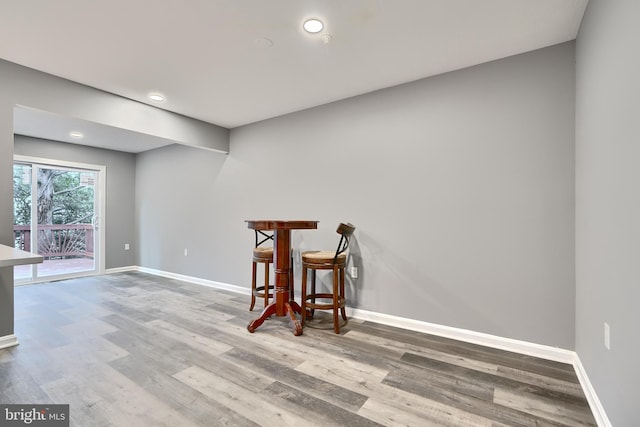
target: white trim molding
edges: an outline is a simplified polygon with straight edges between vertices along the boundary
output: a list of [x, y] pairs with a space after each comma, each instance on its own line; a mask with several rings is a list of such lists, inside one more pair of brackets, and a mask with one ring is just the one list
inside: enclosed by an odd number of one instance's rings
[[494, 348], [565, 363], [573, 364], [575, 357], [575, 352], [563, 349], [483, 333], [441, 325], [379, 313], [358, 309], [347, 309], [351, 317], [362, 320], [370, 321], [414, 331], [421, 332]]
[[16, 335], [14, 334], [10, 334], [12, 335], [7, 335], [0, 337], [0, 349], [2, 349], [10, 347], [19, 345], [19, 343]]
[[605, 411], [596, 393], [594, 388], [589, 379], [585, 369], [578, 355], [576, 354], [574, 362], [574, 369], [595, 419], [598, 427], [613, 427], [607, 416]]
[[132, 271], [142, 271], [139, 267], [135, 266], [129, 266], [125, 267], [122, 267], [106, 269], [104, 274], [111, 274], [127, 272]]
[[251, 295], [251, 289], [238, 286], [220, 282], [203, 279], [191, 276], [182, 275], [144, 267], [137, 267], [136, 270], [142, 272], [188, 282], [205, 286], [229, 291], [246, 295]]

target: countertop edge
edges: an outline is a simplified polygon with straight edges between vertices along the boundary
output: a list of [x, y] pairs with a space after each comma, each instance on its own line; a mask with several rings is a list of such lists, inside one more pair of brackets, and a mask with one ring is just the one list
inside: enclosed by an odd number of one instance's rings
[[44, 259], [42, 256], [34, 253], [24, 251], [0, 244], [0, 267], [6, 267], [18, 265], [34, 264], [38, 263], [42, 263]]

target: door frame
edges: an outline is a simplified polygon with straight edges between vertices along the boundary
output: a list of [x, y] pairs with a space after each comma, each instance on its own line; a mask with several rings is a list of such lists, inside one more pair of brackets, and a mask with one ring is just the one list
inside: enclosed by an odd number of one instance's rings
[[106, 230], [106, 165], [99, 165], [45, 158], [20, 155], [14, 154], [13, 159], [13, 163], [20, 163], [35, 164], [39, 166], [46, 166], [67, 168], [92, 171], [97, 173], [97, 183], [96, 188], [99, 196], [96, 198], [97, 208], [94, 213], [97, 218], [95, 231], [98, 239], [98, 243], [94, 248], [94, 256], [95, 270], [84, 272], [77, 272], [52, 276], [32, 278], [30, 280], [20, 281], [17, 285], [46, 282], [53, 280], [59, 280], [67, 278], [105, 274]]

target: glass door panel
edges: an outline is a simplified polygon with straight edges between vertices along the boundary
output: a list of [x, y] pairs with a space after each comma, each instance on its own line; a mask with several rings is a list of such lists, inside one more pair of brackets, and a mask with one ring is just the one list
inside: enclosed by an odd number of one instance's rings
[[95, 215], [95, 199], [94, 192], [95, 172], [42, 167], [37, 167], [37, 252], [45, 258], [44, 264], [37, 266], [39, 277], [94, 270], [94, 236], [93, 219]]
[[[15, 248], [26, 251], [31, 252], [31, 225], [32, 175], [32, 169], [31, 165], [25, 164], [14, 164], [13, 171], [14, 211], [14, 244]], [[31, 280], [33, 276], [33, 269], [31, 265], [14, 266], [14, 280], [19, 281]]]
[[[55, 276], [77, 275], [98, 270], [95, 253], [97, 235], [94, 226], [96, 215], [97, 198], [96, 183], [99, 176], [98, 171], [48, 165], [15, 163], [14, 168], [14, 232], [16, 236], [16, 246], [43, 255], [44, 263], [14, 269], [14, 281], [36, 281], [40, 278], [49, 278]], [[31, 196], [27, 198], [25, 188], [27, 184], [26, 180], [19, 181], [16, 176], [21, 174], [26, 176], [28, 168], [31, 173], [30, 186]], [[30, 207], [30, 217], [28, 221], [26, 209]], [[22, 199], [29, 200], [29, 206]]]

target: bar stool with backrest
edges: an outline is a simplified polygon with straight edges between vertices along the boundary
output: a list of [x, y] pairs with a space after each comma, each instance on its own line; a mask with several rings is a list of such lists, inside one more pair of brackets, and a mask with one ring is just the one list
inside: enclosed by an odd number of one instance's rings
[[[307, 316], [313, 316], [315, 310], [333, 310], [333, 327], [336, 334], [340, 333], [340, 326], [338, 311], [340, 310], [345, 325], [347, 321], [345, 306], [346, 301], [345, 290], [345, 272], [347, 257], [346, 251], [355, 228], [351, 223], [341, 223], [336, 231], [341, 235], [336, 251], [308, 251], [302, 253], [302, 284], [301, 307], [301, 323], [303, 327]], [[332, 292], [316, 292], [316, 270], [333, 270], [333, 283]], [[311, 270], [311, 292], [307, 293], [307, 270]], [[326, 301], [317, 303], [318, 299]]]
[[[273, 235], [268, 234], [260, 230], [254, 230], [255, 234], [255, 246], [253, 250], [252, 275], [251, 292], [251, 300], [250, 311], [252, 311], [256, 302], [256, 298], [260, 298], [264, 300], [264, 308], [269, 304], [269, 298], [273, 297], [274, 285], [269, 284], [270, 274], [269, 265], [273, 263], [273, 247], [261, 246], [269, 241], [273, 241]], [[264, 285], [257, 286], [257, 263], [264, 264]]]
[[[275, 285], [270, 283], [270, 270], [269, 265], [273, 263], [274, 253], [273, 247], [263, 246], [261, 245], [274, 240], [273, 234], [268, 234], [261, 230], [254, 230], [255, 234], [255, 245], [253, 251], [252, 272], [251, 297], [250, 312], [254, 308], [257, 298], [264, 299], [264, 307], [269, 306], [269, 298], [272, 298], [275, 287]], [[257, 264], [264, 264], [264, 284], [257, 287]], [[293, 270], [293, 262], [291, 262], [291, 266], [289, 274], [289, 281], [290, 299], [293, 300], [294, 291]]]

